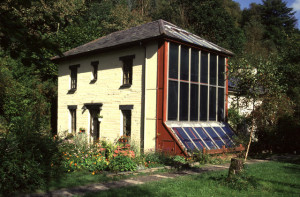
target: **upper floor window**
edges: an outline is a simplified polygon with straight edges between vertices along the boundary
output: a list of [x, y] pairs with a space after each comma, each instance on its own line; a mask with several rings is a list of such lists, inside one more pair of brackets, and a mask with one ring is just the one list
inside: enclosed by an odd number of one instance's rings
[[77, 87], [77, 70], [80, 65], [71, 65], [73, 66], [69, 66], [69, 68], [71, 71], [71, 75], [70, 88], [69, 92], [71, 93], [76, 91]]
[[132, 55], [128, 56], [124, 56], [119, 58], [123, 63], [123, 82], [122, 86], [128, 86], [132, 85], [133, 66], [133, 60], [135, 57], [135, 55]]
[[98, 69], [99, 61], [93, 61], [92, 63], [91, 61], [92, 71], [92, 77], [93, 77], [91, 81], [91, 83], [95, 83], [97, 81], [98, 75]]

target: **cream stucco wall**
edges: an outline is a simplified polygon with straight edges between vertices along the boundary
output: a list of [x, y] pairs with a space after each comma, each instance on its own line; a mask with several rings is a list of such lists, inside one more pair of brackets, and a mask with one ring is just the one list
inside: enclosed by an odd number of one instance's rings
[[[146, 45], [146, 61], [145, 60], [145, 49], [141, 46], [131, 47], [107, 52], [103, 52], [92, 56], [77, 58], [62, 62], [59, 66], [58, 89], [58, 134], [61, 135], [65, 132], [70, 133], [70, 118], [68, 105], [77, 105], [76, 116], [77, 120], [77, 133], [80, 127], [85, 127], [89, 132], [89, 111], [84, 109], [84, 103], [103, 103], [102, 110], [99, 114], [103, 115], [103, 120], [100, 124], [100, 138], [105, 138], [112, 141], [122, 134], [122, 116], [118, 105], [133, 105], [131, 124], [131, 137], [135, 142], [137, 146], [140, 146], [141, 138], [144, 134], [144, 148], [147, 149], [155, 148], [156, 103], [157, 49], [157, 43], [153, 43]], [[135, 55], [133, 62], [133, 68], [132, 87], [121, 89], [123, 73], [122, 70], [122, 62], [118, 58], [126, 55]], [[77, 88], [76, 92], [72, 94], [67, 94], [70, 87], [70, 72], [69, 65], [79, 64], [77, 79]], [[98, 70], [98, 79], [94, 84], [90, 84], [92, 77], [92, 68], [91, 61], [99, 61]], [[144, 83], [143, 74], [145, 67], [146, 62], [146, 91], [144, 91]], [[143, 92], [146, 93], [144, 98]], [[144, 125], [146, 129], [144, 133]]]
[[146, 88], [145, 93], [145, 121], [144, 146], [144, 150], [146, 151], [150, 151], [155, 149], [156, 135], [156, 124], [157, 94], [157, 57], [158, 45], [156, 44], [152, 44], [147, 47], [146, 60], [146, 64], [145, 68], [146, 72], [145, 85]]

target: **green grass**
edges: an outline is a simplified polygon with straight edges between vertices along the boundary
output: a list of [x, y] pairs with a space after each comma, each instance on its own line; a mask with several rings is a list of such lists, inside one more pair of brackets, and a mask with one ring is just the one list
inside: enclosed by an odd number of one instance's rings
[[[73, 187], [86, 185], [94, 183], [101, 183], [111, 181], [117, 181], [123, 179], [129, 178], [135, 176], [145, 176], [150, 174], [154, 174], [168, 172], [172, 170], [164, 169], [160, 169], [156, 171], [151, 173], [140, 173], [137, 175], [131, 175], [133, 174], [125, 175], [119, 175], [111, 177], [107, 177], [107, 171], [102, 174], [98, 174], [92, 175], [92, 173], [88, 171], [77, 171], [70, 173], [65, 174], [61, 179], [51, 181], [49, 187], [49, 191], [51, 191], [63, 188], [71, 188]], [[39, 190], [38, 192], [44, 192], [40, 190]]]
[[161, 181], [135, 186], [109, 190], [96, 193], [87, 194], [86, 196], [161, 196], [165, 197], [172, 196], [218, 196], [216, 197], [225, 196], [300, 196], [300, 162], [293, 163], [285, 162], [271, 162], [254, 164], [247, 166], [244, 174], [238, 178], [235, 179], [230, 182], [226, 181], [228, 171], [227, 170], [215, 172], [210, 172], [197, 175], [180, 177], [175, 179], [166, 179]]
[[57, 180], [52, 180], [50, 183], [49, 188], [50, 192], [51, 190], [55, 190], [63, 188], [69, 188], [73, 187], [80, 186], [93, 183], [105, 182], [113, 180], [118, 180], [118, 178], [112, 178], [108, 177], [104, 174], [100, 174], [92, 175], [91, 172], [87, 171], [77, 171], [75, 172], [65, 174], [62, 178], [61, 178]]

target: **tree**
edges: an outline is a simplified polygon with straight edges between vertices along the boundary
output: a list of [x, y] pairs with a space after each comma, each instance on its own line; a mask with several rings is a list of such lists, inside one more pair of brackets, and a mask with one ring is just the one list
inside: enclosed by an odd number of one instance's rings
[[[249, 140], [245, 157], [246, 160], [255, 131], [259, 131], [265, 134], [278, 124], [279, 118], [292, 113], [292, 104], [286, 95], [286, 84], [280, 83], [283, 76], [279, 69], [277, 56], [262, 57], [257, 55], [254, 56], [250, 55], [246, 55], [239, 59], [236, 59], [230, 63], [230, 76], [234, 81], [234, 86], [237, 92], [236, 97], [241, 99], [240, 103], [242, 107], [252, 106], [252, 111], [249, 117], [251, 120]], [[259, 136], [258, 140], [263, 140], [262, 136]]]
[[289, 36], [294, 31], [296, 22], [297, 21], [294, 15], [295, 13], [292, 8], [288, 8], [286, 4], [288, 3], [281, 1], [283, 0], [263, 0], [263, 4], [260, 7], [260, 8], [262, 23], [265, 27], [265, 39], [272, 41], [276, 46], [279, 50], [285, 43], [285, 41], [288, 35]]

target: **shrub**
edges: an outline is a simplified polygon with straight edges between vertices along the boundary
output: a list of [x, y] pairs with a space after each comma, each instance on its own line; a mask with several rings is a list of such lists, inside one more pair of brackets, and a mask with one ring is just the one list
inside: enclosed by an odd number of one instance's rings
[[118, 145], [115, 151], [114, 149], [114, 153], [113, 157], [120, 156], [125, 156], [131, 158], [135, 158], [135, 155], [134, 150], [133, 152], [130, 148], [130, 145], [129, 144], [125, 144], [123, 147], [119, 146]]
[[182, 156], [176, 155], [173, 159], [173, 160], [175, 163], [186, 164], [187, 163], [184, 157]]
[[57, 147], [57, 141], [55, 141], [48, 135], [37, 132], [30, 131], [25, 136], [25, 133], [17, 133], [20, 135], [15, 135], [15, 133], [9, 133], [8, 135], [0, 137], [0, 153], [1, 151], [0, 160], [0, 192], [4, 195], [10, 195], [16, 192], [31, 192], [40, 188], [47, 189], [51, 179], [60, 177], [61, 173], [61, 155]]
[[75, 139], [73, 143], [65, 142], [61, 145], [62, 150], [64, 159], [63, 164], [65, 171], [70, 172], [77, 170], [83, 169], [88, 170], [94, 173], [106, 170], [107, 166], [108, 166], [108, 162], [105, 156], [105, 149], [101, 148], [101, 144], [99, 143], [92, 145], [88, 148], [88, 145], [84, 146], [81, 146], [77, 144]]
[[130, 158], [126, 156], [121, 155], [113, 158], [111, 162], [109, 164], [109, 169], [114, 172], [132, 171], [135, 171], [137, 166]]
[[156, 167], [166, 165], [172, 165], [173, 161], [171, 156], [165, 153], [161, 152], [150, 152], [145, 155], [145, 165], [150, 168], [152, 167]]

